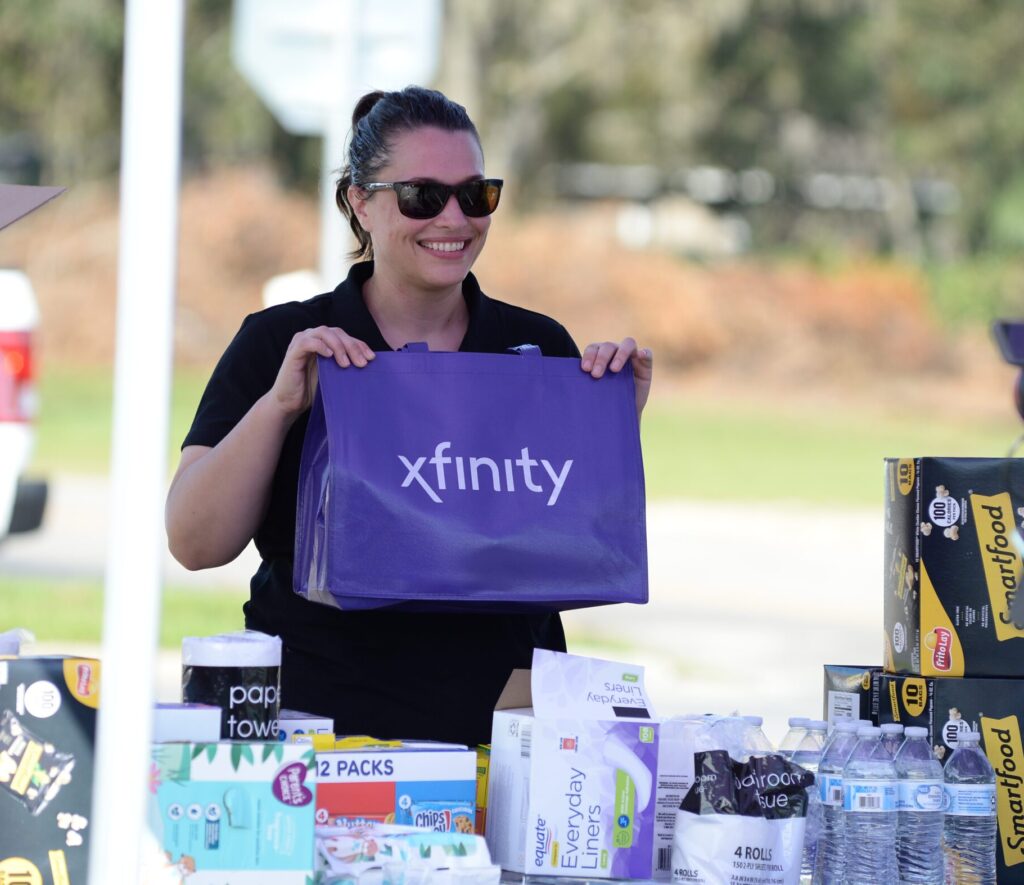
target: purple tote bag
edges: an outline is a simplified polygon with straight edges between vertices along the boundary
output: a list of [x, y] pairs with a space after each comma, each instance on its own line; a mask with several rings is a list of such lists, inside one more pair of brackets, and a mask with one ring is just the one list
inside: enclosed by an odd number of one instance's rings
[[580, 370], [578, 359], [520, 355], [428, 352], [412, 344], [407, 352], [381, 352], [365, 369], [340, 369], [332, 360], [318, 358], [319, 380], [304, 443], [298, 489], [294, 589], [309, 599], [351, 610], [395, 606], [415, 610], [482, 611], [552, 611], [619, 602], [648, 602], [644, 483], [633, 378], [628, 370], [595, 380]]

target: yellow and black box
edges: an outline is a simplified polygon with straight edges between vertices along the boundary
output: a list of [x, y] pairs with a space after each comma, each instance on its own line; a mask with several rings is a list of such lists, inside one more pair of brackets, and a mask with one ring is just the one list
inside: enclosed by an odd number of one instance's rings
[[87, 876], [89, 848], [92, 834], [91, 813], [95, 732], [100, 688], [100, 666], [97, 660], [66, 657], [0, 658], [0, 883], [29, 883], [39, 885], [84, 885]]
[[1024, 516], [1024, 459], [919, 458], [886, 460], [885, 581], [885, 670], [895, 673], [934, 676], [1024, 677], [1024, 622], [1014, 622], [1012, 615], [1022, 573], [1019, 530]]
[[881, 677], [879, 717], [880, 723], [895, 722], [926, 727], [935, 755], [944, 763], [948, 761], [962, 734], [972, 731], [980, 732], [984, 752], [995, 770], [998, 825], [997, 879], [1000, 884], [1024, 883], [1024, 749], [1021, 720], [1024, 716], [1024, 679], [966, 678], [937, 678], [886, 674]]
[[878, 721], [878, 701], [879, 681], [882, 671], [880, 667], [853, 665], [839, 665], [825, 664], [824, 670], [823, 718], [832, 725], [839, 719], [850, 719], [869, 720], [876, 725]]

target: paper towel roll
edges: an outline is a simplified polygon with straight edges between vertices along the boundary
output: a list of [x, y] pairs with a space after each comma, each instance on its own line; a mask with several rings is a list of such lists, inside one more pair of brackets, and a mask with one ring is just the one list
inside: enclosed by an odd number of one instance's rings
[[205, 637], [186, 637], [182, 644], [182, 693], [184, 702], [211, 704], [222, 708], [221, 738], [235, 740], [276, 740], [279, 728], [281, 639], [252, 630]]

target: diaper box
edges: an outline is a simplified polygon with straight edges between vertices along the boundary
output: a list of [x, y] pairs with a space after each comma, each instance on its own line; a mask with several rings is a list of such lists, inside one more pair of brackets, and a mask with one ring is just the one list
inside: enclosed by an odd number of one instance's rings
[[487, 839], [494, 861], [507, 870], [533, 875], [597, 878], [651, 878], [654, 868], [659, 727], [644, 689], [642, 667], [535, 649], [532, 671], [514, 671], [496, 706], [493, 721], [487, 809]]
[[90, 659], [39, 656], [0, 660], [0, 883], [30, 883], [40, 885], [85, 885], [92, 828], [90, 824], [96, 723], [100, 692], [100, 662]]
[[981, 735], [981, 747], [995, 771], [998, 828], [997, 871], [999, 883], [1024, 884], [1024, 741], [1021, 736], [1024, 717], [1024, 679], [968, 678], [937, 678], [887, 674], [881, 678], [880, 721], [927, 727], [934, 755], [945, 764], [959, 744], [960, 735], [975, 730]]
[[477, 766], [476, 751], [461, 745], [426, 742], [404, 742], [394, 741], [316, 752], [317, 799], [316, 820], [319, 825], [351, 826], [363, 823], [381, 823], [418, 826], [437, 831], [472, 833], [474, 828]]
[[220, 742], [203, 744], [175, 743], [153, 744], [148, 813], [148, 826], [160, 854], [146, 859], [152, 881], [162, 881], [152, 873], [155, 867], [178, 873], [188, 882], [239, 885], [308, 885], [313, 873], [315, 792], [314, 753], [310, 746], [273, 743]]
[[927, 676], [969, 676], [1024, 677], [1024, 620], [1015, 621], [1015, 602], [1022, 573], [1019, 528], [1024, 520], [1024, 458], [919, 458], [886, 460], [885, 581], [885, 669], [889, 672]]

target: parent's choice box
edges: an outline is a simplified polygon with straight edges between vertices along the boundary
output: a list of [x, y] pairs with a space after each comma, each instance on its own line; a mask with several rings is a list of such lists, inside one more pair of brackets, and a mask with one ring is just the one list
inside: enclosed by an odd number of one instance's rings
[[534, 652], [532, 671], [514, 670], [494, 713], [488, 796], [487, 840], [494, 860], [504, 869], [537, 875], [609, 878], [648, 878], [652, 876], [656, 815], [656, 788], [659, 728], [643, 686], [643, 669], [636, 666], [538, 650]]

